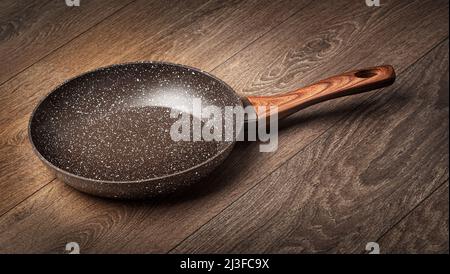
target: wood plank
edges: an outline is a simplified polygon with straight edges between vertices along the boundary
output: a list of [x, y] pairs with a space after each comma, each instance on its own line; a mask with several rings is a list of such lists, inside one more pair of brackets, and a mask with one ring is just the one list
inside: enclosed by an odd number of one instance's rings
[[[45, 187], [1, 219], [0, 246], [11, 252], [39, 252], [52, 251], [59, 252], [70, 239], [78, 241], [85, 252], [166, 252], [230, 204], [268, 174], [311, 142], [358, 104], [362, 96], [355, 99], [338, 101], [340, 108], [333, 112], [325, 112], [326, 107], [339, 105], [334, 103], [323, 108], [316, 108], [294, 117], [287, 124], [280, 136], [280, 146], [278, 152], [270, 155], [258, 153], [258, 144], [240, 143], [226, 163], [200, 185], [183, 196], [161, 201], [123, 203], [93, 198], [76, 192], [57, 181]], [[349, 8], [352, 3], [343, 1], [328, 3], [315, 1], [302, 11], [296, 14], [225, 63], [226, 68], [219, 66], [214, 72], [243, 91], [239, 83], [253, 84], [268, 78], [259, 74], [271, 65], [288, 67], [282, 75], [291, 75], [288, 85], [299, 85], [324, 77], [324, 71], [331, 73], [346, 66], [351, 67], [361, 64], [393, 63], [400, 72], [449, 34], [445, 26], [448, 14], [441, 8], [449, 3], [439, 2], [439, 9], [435, 7], [435, 1], [418, 1], [406, 5], [401, 1], [386, 2], [386, 9], [372, 10], [364, 6]], [[25, 115], [27, 106], [19, 104], [19, 108], [14, 107], [5, 112], [20, 116]], [[370, 52], [363, 50], [362, 54], [343, 60], [338, 56], [346, 56], [360, 51], [361, 45], [370, 44]], [[312, 70], [303, 81], [301, 75], [295, 73], [305, 66]], [[36, 100], [42, 87], [31, 90], [28, 95]], [[180, 55], [166, 56], [162, 46], [159, 54], [175, 62]], [[178, 35], [166, 43], [177, 46], [182, 40]], [[407, 52], [402, 46], [411, 40], [418, 41], [411, 44]], [[202, 61], [198, 59], [190, 63], [209, 70], [201, 65]], [[270, 85], [276, 90], [280, 83], [273, 80]], [[202, 57], [208, 64], [215, 55]], [[43, 215], [52, 222], [41, 223]], [[369, 25], [373, 26], [371, 35], [366, 32]], [[42, 237], [35, 239], [31, 236], [38, 232]], [[261, 60], [267, 60], [264, 65], [256, 66]], [[42, 182], [29, 181], [33, 184], [42, 186]], [[383, 47], [378, 45], [389, 42], [389, 46]], [[210, 33], [205, 39], [210, 44]], [[272, 58], [280, 63], [269, 62]], [[120, 245], [116, 241], [117, 237], [121, 239]], [[151, 56], [159, 56], [155, 51]], [[246, 69], [254, 66], [253, 70]]]
[[428, 253], [432, 254], [437, 253], [449, 253], [449, 185], [448, 180], [444, 185], [440, 186], [432, 195], [425, 200], [402, 220], [382, 237], [378, 241], [381, 253], [417, 253], [419, 254]]
[[[3, 145], [0, 149], [0, 187], [10, 195], [0, 200], [0, 214], [5, 212], [29, 195], [53, 179], [54, 175], [48, 172], [34, 155], [27, 139], [27, 122], [33, 107], [41, 97], [59, 83], [84, 71], [111, 63], [147, 59], [161, 59], [177, 62], [181, 58], [190, 58], [190, 65], [203, 64], [203, 68], [212, 69], [304, 6], [308, 2], [291, 0], [278, 2], [253, 0], [245, 2], [239, 1], [184, 1], [179, 3], [166, 1], [150, 2], [142, 0], [130, 5], [67, 46], [40, 62], [2, 86], [0, 90], [4, 95], [0, 100], [0, 104], [5, 106], [0, 112], [2, 128], [0, 140]], [[204, 48], [214, 48], [218, 50], [215, 55], [205, 56]], [[189, 52], [190, 47], [198, 50]], [[49, 75], [48, 70], [54, 71]]]
[[[293, 253], [310, 252], [363, 253], [367, 242], [374, 241], [444, 182], [448, 179], [448, 150], [449, 146], [448, 67], [448, 39], [412, 68], [399, 75], [397, 83], [369, 100], [291, 159], [177, 247], [173, 252]], [[421, 220], [425, 225], [432, 221], [433, 215]], [[406, 246], [399, 246], [403, 251], [407, 252]]]
[[29, 1], [3, 0], [0, 4], [0, 58], [2, 61], [2, 66], [0, 66], [0, 83], [4, 82], [34, 63], [57, 48], [63, 45], [100, 22], [133, 1], [129, 0], [124, 1], [112, 0], [85, 1], [78, 7], [68, 7], [63, 0], [48, 0], [44, 1], [36, 0]]

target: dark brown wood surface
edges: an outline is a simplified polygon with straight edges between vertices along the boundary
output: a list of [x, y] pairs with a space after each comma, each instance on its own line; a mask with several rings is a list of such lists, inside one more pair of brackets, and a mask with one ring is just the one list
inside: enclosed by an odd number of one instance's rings
[[[437, 195], [448, 177], [448, 30], [448, 1], [383, 1], [382, 7], [367, 7], [363, 1], [151, 1], [137, 0], [77, 11], [74, 21], [84, 21], [77, 26], [54, 18], [71, 14], [75, 8], [57, 7], [45, 15], [21, 15], [24, 30], [35, 40], [6, 54], [11, 65], [0, 87], [0, 188], [0, 252], [46, 252], [63, 253], [66, 242], [77, 241], [83, 253], [116, 252], [364, 252], [365, 242], [377, 240], [391, 252], [448, 252], [448, 234], [431, 232], [448, 230], [448, 208], [442, 208], [443, 203], [448, 203], [448, 196]], [[266, 95], [289, 91], [344, 71], [388, 63], [395, 66], [399, 81], [390, 88], [324, 103], [299, 112], [283, 122], [279, 135], [279, 149], [273, 153], [259, 153], [258, 143], [239, 143], [225, 163], [202, 183], [187, 192], [162, 199], [136, 202], [122, 202], [96, 198], [77, 192], [53, 177], [33, 154], [27, 139], [27, 120], [37, 101], [59, 83], [84, 71], [108, 64], [136, 60], [165, 60], [199, 67], [221, 77], [242, 95]], [[8, 4], [1, 12], [1, 22], [15, 22], [16, 15], [33, 0], [16, 5]], [[0, 48], [9, 48], [21, 39], [20, 34], [14, 43], [11, 38], [0, 40]], [[52, 40], [38, 34], [40, 30], [53, 31], [58, 39]], [[47, 29], [25, 22], [28, 18], [46, 26], [59, 26]], [[35, 51], [39, 54], [30, 59], [25, 57]]]
[[0, 57], [2, 61], [0, 68], [0, 83], [3, 83], [25, 69], [30, 66], [38, 60], [44, 57], [88, 30], [132, 2], [134, 0], [109, 0], [87, 1], [78, 7], [68, 8], [63, 0], [27, 1], [4, 0], [0, 4]]
[[[386, 89], [363, 103], [301, 151], [205, 225], [176, 248], [174, 252], [281, 252], [354, 252], [359, 253], [364, 252], [366, 243], [375, 240], [448, 179], [448, 100], [448, 39], [412, 67], [400, 74], [396, 85]], [[430, 215], [423, 225], [428, 227], [436, 216]], [[448, 237], [441, 237], [444, 246]]]
[[[449, 214], [449, 181], [439, 187], [432, 193], [413, 210], [403, 218], [390, 230], [378, 240], [379, 244], [383, 247], [382, 253], [403, 253], [406, 249], [410, 253], [449, 253], [448, 241], [442, 241], [448, 238], [449, 228], [448, 218]], [[431, 220], [431, 221], [424, 225], [424, 220]]]

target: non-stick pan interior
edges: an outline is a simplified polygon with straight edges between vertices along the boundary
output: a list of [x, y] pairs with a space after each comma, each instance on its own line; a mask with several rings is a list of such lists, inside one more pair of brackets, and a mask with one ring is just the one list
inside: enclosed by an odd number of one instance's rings
[[126, 181], [145, 180], [178, 173], [206, 162], [229, 146], [232, 142], [220, 141], [173, 141], [170, 135], [171, 127], [181, 116], [170, 118], [171, 109], [176, 109], [181, 114], [188, 114], [191, 122], [199, 118], [191, 115], [193, 97], [201, 100], [203, 105], [214, 105], [220, 107], [241, 105], [239, 98], [225, 83], [205, 73], [183, 66], [164, 63], [133, 63], [108, 67], [84, 74], [65, 83], [52, 92], [36, 109], [30, 124], [31, 139], [36, 149], [42, 157], [56, 167], [76, 175], [92, 179], [111, 181]]

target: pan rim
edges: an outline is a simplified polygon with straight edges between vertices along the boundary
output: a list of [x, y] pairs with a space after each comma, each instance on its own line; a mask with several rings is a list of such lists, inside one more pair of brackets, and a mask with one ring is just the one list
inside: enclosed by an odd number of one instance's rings
[[36, 147], [31, 134], [32, 121], [38, 109], [45, 100], [52, 94], [66, 84], [78, 78], [88, 74], [114, 67], [139, 64], [154, 64], [174, 66], [189, 69], [212, 78], [223, 85], [232, 92], [241, 106], [243, 106], [242, 98], [235, 92], [233, 88], [224, 81], [209, 72], [204, 71], [198, 68], [182, 64], [172, 62], [164, 61], [142, 60], [144, 61], [134, 61], [118, 63], [114, 63], [109, 65], [101, 66], [81, 73], [64, 81], [57, 85], [48, 93], [40, 99], [34, 108], [30, 116], [28, 123], [28, 138], [33, 151], [38, 157], [42, 161], [51, 168], [67, 176], [86, 181], [104, 184], [128, 184], [147, 183], [154, 182], [181, 175], [195, 170], [211, 162], [233, 148], [236, 142], [236, 141], [229, 142], [223, 149], [218, 151], [210, 158], [196, 165], [186, 169], [173, 173], [157, 177], [135, 180], [117, 180], [119, 181], [95, 179], [86, 177], [72, 173], [57, 166], [52, 163], [43, 156]]

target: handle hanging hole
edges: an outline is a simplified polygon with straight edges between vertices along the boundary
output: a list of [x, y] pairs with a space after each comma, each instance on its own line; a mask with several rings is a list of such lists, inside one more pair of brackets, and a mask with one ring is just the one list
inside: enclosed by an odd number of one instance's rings
[[377, 75], [374, 71], [370, 70], [362, 70], [355, 73], [356, 78], [357, 77], [360, 78], [369, 78], [374, 76]]

